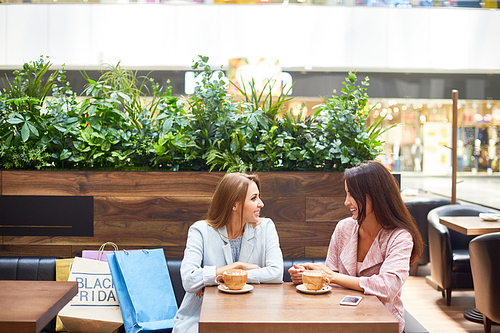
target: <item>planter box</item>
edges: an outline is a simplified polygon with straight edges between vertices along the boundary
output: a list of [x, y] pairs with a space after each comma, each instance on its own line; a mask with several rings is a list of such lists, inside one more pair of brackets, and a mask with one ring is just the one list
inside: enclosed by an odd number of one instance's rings
[[[45, 255], [65, 257], [80, 256], [83, 249], [97, 249], [103, 242], [114, 241], [121, 249], [148, 248], [163, 248], [167, 256], [182, 258], [189, 225], [202, 218], [206, 212], [215, 186], [224, 173], [193, 172], [89, 171], [0, 171], [0, 195], [61, 196], [93, 196], [93, 237], [65, 236], [1, 236], [0, 255]], [[259, 172], [262, 186], [261, 193], [265, 206], [262, 211], [264, 216], [272, 218], [276, 224], [284, 257], [316, 257], [325, 256], [332, 233], [338, 221], [350, 215], [349, 210], [343, 205], [345, 197], [342, 173], [328, 172]]]

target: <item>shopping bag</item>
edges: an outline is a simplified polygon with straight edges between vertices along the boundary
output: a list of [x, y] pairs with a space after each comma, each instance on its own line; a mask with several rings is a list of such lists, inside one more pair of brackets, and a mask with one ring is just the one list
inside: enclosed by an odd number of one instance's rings
[[[68, 258], [66, 259], [56, 259], [56, 281], [68, 281], [69, 276], [71, 268], [71, 266], [74, 260], [74, 258]], [[66, 332], [59, 317], [60, 316], [56, 316], [56, 332]]]
[[69, 276], [68, 281], [77, 281], [79, 290], [77, 295], [59, 312], [59, 316], [65, 329], [71, 333], [106, 333], [115, 332], [122, 326], [123, 322], [119, 305], [108, 264], [106, 262], [76, 257], [73, 262], [72, 268]]
[[[96, 260], [103, 261], [107, 262], [107, 258], [106, 255], [109, 254], [113, 253], [115, 251], [118, 251], [118, 247], [115, 243], [111, 242], [106, 242], [100, 246], [99, 250], [83, 250], [82, 253], [82, 258], [84, 258]], [[104, 249], [107, 245], [112, 245], [114, 249], [114, 251], [105, 251]]]
[[154, 249], [131, 252], [127, 251], [117, 252], [107, 255], [110, 269], [116, 289], [126, 333], [136, 333], [163, 332], [173, 327], [173, 320], [178, 309], [163, 249]]

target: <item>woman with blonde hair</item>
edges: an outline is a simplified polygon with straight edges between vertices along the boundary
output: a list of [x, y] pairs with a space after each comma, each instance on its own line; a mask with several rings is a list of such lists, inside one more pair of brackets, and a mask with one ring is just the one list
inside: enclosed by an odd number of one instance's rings
[[347, 288], [362, 291], [366, 294], [376, 295], [399, 322], [399, 333], [404, 331], [404, 308], [401, 298], [402, 287], [408, 276], [411, 263], [419, 258], [423, 249], [423, 242], [417, 226], [402, 200], [397, 183], [389, 171], [380, 162], [368, 161], [346, 170], [344, 174], [346, 197], [344, 204], [350, 209], [352, 217], [342, 220], [337, 224], [331, 239], [325, 264], [307, 264], [291, 267], [289, 271], [293, 282], [297, 284], [302, 283], [302, 272], [307, 269], [319, 269], [325, 271], [331, 282]]
[[190, 227], [185, 251], [181, 266], [182, 283], [186, 293], [174, 321], [173, 332], [178, 333], [198, 332], [198, 325], [203, 296], [204, 287], [215, 285], [216, 276], [221, 274], [228, 269], [242, 269], [247, 270], [248, 278], [247, 282], [251, 284], [270, 283], [282, 283], [283, 271], [283, 261], [277, 232], [274, 224], [271, 219], [260, 217], [260, 210], [264, 205], [260, 197], [260, 182], [257, 175], [238, 173], [228, 173], [220, 181], [215, 189], [209, 209], [205, 219], [195, 223]]

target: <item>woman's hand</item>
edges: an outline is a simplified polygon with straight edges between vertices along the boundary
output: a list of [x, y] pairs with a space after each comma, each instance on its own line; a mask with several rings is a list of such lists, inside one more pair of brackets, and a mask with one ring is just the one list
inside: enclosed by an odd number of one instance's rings
[[320, 270], [326, 272], [327, 276], [328, 278], [329, 276], [330, 281], [333, 281], [334, 272], [325, 265], [321, 263], [307, 263], [298, 265], [294, 264], [288, 271], [290, 274], [293, 283], [296, 284], [302, 284], [302, 273], [306, 270], [313, 270], [311, 269]]
[[331, 283], [337, 284], [343, 287], [364, 292], [364, 289], [359, 286], [359, 277], [351, 276], [334, 272], [323, 263], [309, 263], [303, 265], [307, 269], [312, 269], [321, 270], [326, 272], [328, 279], [329, 277]]
[[306, 269], [313, 270], [320, 270], [325, 272], [327, 277], [329, 278], [331, 282], [334, 282], [335, 274], [333, 271], [324, 264], [322, 263], [308, 263], [303, 265]]
[[229, 269], [237, 269], [250, 270], [257, 269], [261, 268], [257, 265], [255, 264], [246, 263], [242, 262], [237, 262], [230, 264], [216, 269], [216, 275], [222, 275], [224, 271], [225, 271]]
[[312, 270], [320, 270], [325, 272], [328, 274], [333, 274], [333, 271], [324, 264], [322, 263], [307, 263], [302, 265], [307, 269]]
[[302, 273], [307, 269], [302, 265], [298, 265], [294, 264], [288, 271], [290, 273], [291, 279], [294, 284], [302, 284]]
[[248, 270], [258, 269], [262, 267], [257, 266], [259, 265], [247, 263], [241, 262], [236, 262], [235, 265], [236, 263], [238, 267], [236, 268], [247, 270]]

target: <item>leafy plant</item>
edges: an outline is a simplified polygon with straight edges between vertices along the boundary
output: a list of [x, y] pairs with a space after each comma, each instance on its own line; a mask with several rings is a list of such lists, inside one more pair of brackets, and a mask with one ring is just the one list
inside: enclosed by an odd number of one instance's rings
[[287, 95], [292, 86], [287, 90], [282, 90], [275, 100], [272, 94], [272, 81], [268, 80], [259, 94], [253, 80], [249, 83], [250, 91], [246, 91], [246, 87], [240, 88], [234, 85], [243, 95], [243, 99], [237, 106], [238, 112], [233, 113], [229, 119], [231, 132], [226, 138], [219, 139], [216, 144], [210, 151], [207, 162], [213, 169], [244, 172], [249, 171], [267, 171], [280, 167], [282, 155], [276, 152], [279, 148], [277, 144], [277, 124], [280, 120], [280, 115], [285, 112], [285, 103], [291, 100]]
[[0, 128], [1, 137], [5, 142], [6, 148], [12, 144], [19, 145], [23, 142], [27, 142], [30, 137], [35, 140], [39, 139], [46, 129], [45, 118], [42, 110], [42, 106], [59, 73], [58, 71], [51, 74], [47, 80], [43, 83], [43, 77], [49, 69], [51, 64], [42, 57], [39, 60], [29, 63], [24, 64], [23, 69], [14, 71], [15, 78], [12, 83], [7, 80], [4, 91], [4, 99], [2, 104]]
[[223, 76], [222, 72], [213, 72], [208, 64], [208, 57], [199, 56], [198, 60], [191, 66], [193, 70], [203, 69], [195, 75], [200, 79], [194, 90], [194, 94], [188, 97], [187, 103], [190, 116], [188, 126], [188, 131], [194, 135], [195, 139], [194, 163], [192, 165], [193, 170], [207, 170], [206, 158], [210, 155], [210, 151], [214, 148], [216, 143], [220, 144], [220, 140], [225, 140], [230, 136], [231, 130], [228, 126], [230, 120], [237, 111], [236, 105], [227, 93], [227, 83], [223, 80]]
[[348, 76], [343, 83], [342, 94], [339, 96], [334, 95], [329, 99], [325, 99], [323, 104], [320, 105], [316, 114], [320, 131], [318, 137], [321, 141], [326, 143], [324, 153], [324, 161], [331, 161], [327, 168], [341, 171], [346, 168], [366, 160], [370, 160], [380, 155], [383, 142], [379, 136], [390, 128], [383, 129], [383, 117], [381, 117], [369, 127], [367, 128], [367, 119], [372, 109], [367, 110], [368, 98], [366, 91], [369, 84], [369, 79], [367, 76], [361, 85], [356, 85], [357, 79], [356, 72], [349, 72]]
[[[90, 163], [92, 167], [109, 168], [113, 167], [124, 168], [130, 167], [139, 168], [156, 166], [178, 170], [178, 166], [171, 166], [164, 158], [166, 154], [165, 138], [178, 128], [175, 123], [182, 127], [187, 122], [183, 118], [182, 104], [172, 94], [170, 85], [165, 89], [152, 79], [147, 77], [138, 78], [135, 72], [121, 68], [118, 64], [103, 73], [97, 82], [86, 76], [88, 83], [84, 92], [88, 97], [80, 104], [79, 117], [82, 120], [80, 134], [73, 139], [73, 150], [71, 160], [81, 165]], [[157, 160], [157, 154], [163, 157]]]
[[164, 87], [147, 76], [138, 77], [137, 73], [123, 68], [118, 64], [107, 68], [96, 81], [84, 74], [87, 82], [82, 98], [78, 99], [67, 82], [63, 69], [49, 74], [50, 63], [43, 57], [37, 61], [25, 64], [22, 70], [15, 71], [15, 79], [7, 84], [0, 96], [0, 169], [59, 169], [194, 170], [248, 171], [307, 170], [340, 171], [359, 162], [377, 157], [382, 151], [380, 135], [389, 129], [383, 127], [383, 118], [379, 118], [367, 128], [367, 121], [371, 110], [367, 108], [367, 96], [368, 77], [358, 86], [356, 73], [349, 72], [340, 95], [325, 99], [314, 116], [306, 116], [301, 108], [295, 112], [286, 109], [286, 103], [292, 100], [286, 86], [278, 96], [272, 96], [272, 81], [267, 82], [262, 92], [257, 92], [254, 81], [240, 90], [244, 97], [239, 99], [227, 94], [227, 84], [221, 71], [212, 71], [207, 57], [200, 56], [192, 65], [199, 79], [193, 94], [181, 99], [173, 95], [169, 83]]
[[52, 130], [50, 109], [43, 107], [51, 89], [57, 91], [60, 86], [66, 84], [63, 70], [55, 71], [45, 79], [51, 64], [46, 58], [40, 56], [39, 60], [24, 64], [22, 69], [14, 71], [15, 78], [13, 82], [7, 81], [3, 93], [0, 93], [0, 161], [3, 168], [16, 168], [21, 169], [40, 168], [49, 160], [51, 135]]

